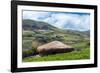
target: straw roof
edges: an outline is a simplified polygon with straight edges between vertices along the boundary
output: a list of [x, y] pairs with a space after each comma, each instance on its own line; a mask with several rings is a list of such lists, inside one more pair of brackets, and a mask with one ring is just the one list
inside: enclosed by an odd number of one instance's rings
[[63, 43], [59, 41], [55, 41], [48, 43], [38, 47], [37, 50], [38, 52], [42, 52], [42, 53], [50, 51], [48, 52], [52, 51], [50, 52], [54, 51], [52, 52], [59, 50], [61, 51], [62, 50], [72, 49], [72, 47]]

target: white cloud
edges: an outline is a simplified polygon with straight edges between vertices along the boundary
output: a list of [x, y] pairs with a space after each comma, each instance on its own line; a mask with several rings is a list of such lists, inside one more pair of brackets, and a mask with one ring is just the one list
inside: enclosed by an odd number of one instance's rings
[[31, 19], [35, 20], [42, 21], [46, 22], [56, 27], [64, 29], [81, 30], [79, 31], [82, 31], [89, 30], [90, 26], [90, 18], [89, 14], [74, 13], [69, 13], [55, 12], [44, 12], [30, 11], [24, 11], [23, 14], [23, 18], [26, 19]]
[[48, 17], [49, 17], [49, 12], [45, 12], [33, 11], [23, 11], [23, 18], [25, 19], [29, 19], [38, 20], [39, 18], [42, 19]]

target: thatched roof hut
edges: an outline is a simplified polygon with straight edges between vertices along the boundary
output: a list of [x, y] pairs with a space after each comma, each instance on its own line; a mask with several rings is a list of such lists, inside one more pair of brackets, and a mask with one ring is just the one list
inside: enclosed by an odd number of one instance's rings
[[38, 47], [37, 50], [37, 52], [41, 55], [52, 54], [59, 53], [72, 51], [74, 49], [72, 47], [63, 43], [59, 41], [54, 41], [49, 43], [48, 43]]

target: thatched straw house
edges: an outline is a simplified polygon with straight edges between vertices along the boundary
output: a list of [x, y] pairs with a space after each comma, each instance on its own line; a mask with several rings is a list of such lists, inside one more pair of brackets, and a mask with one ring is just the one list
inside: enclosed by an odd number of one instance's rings
[[48, 43], [38, 47], [37, 50], [37, 51], [40, 55], [44, 55], [51, 54], [60, 53], [69, 52], [73, 50], [73, 48], [72, 47], [65, 44], [59, 41], [54, 41], [49, 43]]

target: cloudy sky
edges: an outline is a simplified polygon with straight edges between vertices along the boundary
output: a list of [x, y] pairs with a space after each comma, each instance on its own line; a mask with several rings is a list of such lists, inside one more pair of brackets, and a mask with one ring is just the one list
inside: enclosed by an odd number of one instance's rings
[[56, 27], [63, 29], [68, 29], [81, 31], [85, 31], [90, 30], [90, 14], [88, 13], [77, 13], [73, 12], [75, 13], [69, 12], [53, 12], [39, 11], [23, 11], [23, 19], [30, 19], [39, 21], [43, 21], [48, 23]]

